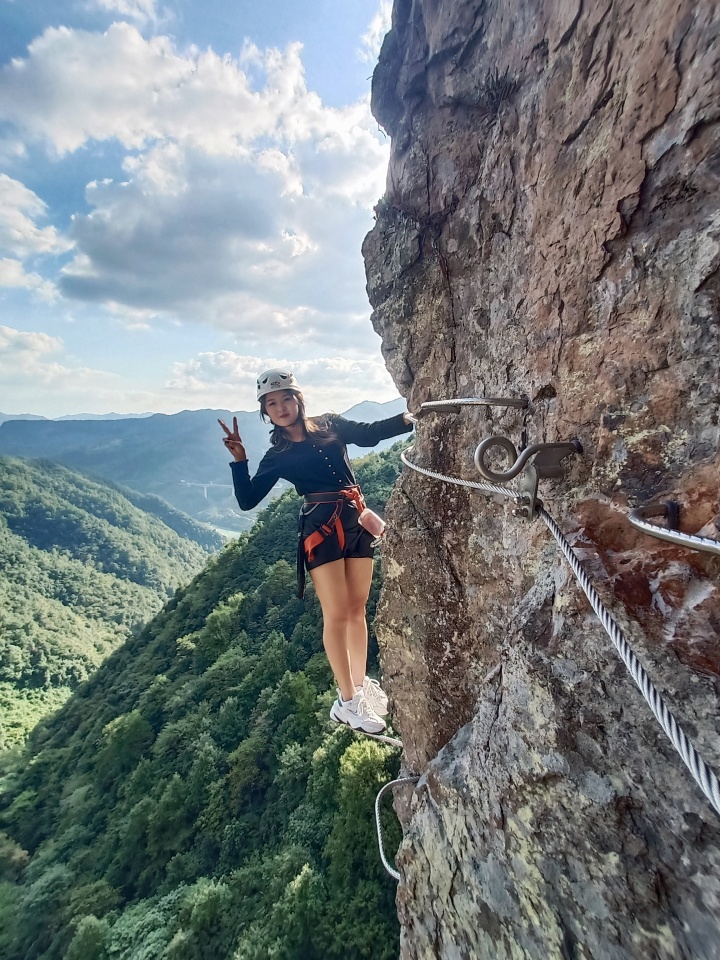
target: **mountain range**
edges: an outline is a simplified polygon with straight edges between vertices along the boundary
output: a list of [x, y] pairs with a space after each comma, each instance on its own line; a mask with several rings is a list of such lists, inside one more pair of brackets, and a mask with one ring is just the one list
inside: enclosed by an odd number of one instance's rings
[[144, 418], [154, 415], [150, 412], [137, 414], [120, 414], [112, 412], [107, 414], [103, 414], [83, 413], [66, 415], [55, 418], [49, 418], [37, 415], [29, 414], [7, 414], [0, 412], [0, 424], [9, 420], [20, 420], [25, 421], [42, 420], [65, 421], [69, 420], [73, 421], [78, 420], [111, 420], [140, 418]]
[[[239, 430], [247, 449], [251, 471], [255, 468], [269, 444], [269, 429], [256, 412], [204, 409], [168, 415], [162, 414], [106, 419], [7, 419], [0, 424], [0, 454], [56, 461], [73, 469], [111, 481], [144, 493], [157, 495], [195, 519], [234, 532], [249, 529], [260, 509], [288, 485], [282, 484], [254, 511], [241, 513], [233, 496], [227, 452], [222, 444], [222, 432], [217, 423], [218, 418], [230, 424], [234, 415], [238, 418]], [[400, 398], [386, 403], [362, 402], [343, 413], [349, 420], [371, 421], [387, 418], [405, 409], [405, 402]], [[369, 450], [350, 447], [350, 456], [364, 455]], [[388, 439], [373, 449], [382, 450], [393, 443]]]

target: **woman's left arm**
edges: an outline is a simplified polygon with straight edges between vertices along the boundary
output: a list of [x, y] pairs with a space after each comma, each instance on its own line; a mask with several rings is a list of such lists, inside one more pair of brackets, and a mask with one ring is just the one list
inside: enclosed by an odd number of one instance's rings
[[411, 432], [413, 428], [413, 422], [405, 419], [408, 414], [402, 413], [390, 418], [372, 423], [366, 423], [351, 421], [338, 416], [332, 418], [331, 425], [343, 443], [369, 447], [374, 446], [380, 441]]

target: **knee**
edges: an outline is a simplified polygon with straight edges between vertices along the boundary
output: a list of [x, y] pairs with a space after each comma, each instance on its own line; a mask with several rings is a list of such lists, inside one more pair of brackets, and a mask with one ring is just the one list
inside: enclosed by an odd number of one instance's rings
[[348, 604], [348, 620], [352, 622], [364, 621], [366, 614], [366, 603], [364, 599], [354, 600], [351, 599]]
[[334, 609], [331, 611], [323, 611], [323, 622], [326, 629], [333, 630], [345, 630], [351, 619], [347, 610], [342, 610]]

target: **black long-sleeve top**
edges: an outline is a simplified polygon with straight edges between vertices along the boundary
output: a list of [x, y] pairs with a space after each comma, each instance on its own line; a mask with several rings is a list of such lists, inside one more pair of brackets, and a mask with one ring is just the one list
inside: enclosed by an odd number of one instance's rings
[[241, 510], [250, 510], [260, 502], [281, 478], [292, 483], [300, 495], [337, 490], [357, 484], [345, 446], [350, 443], [360, 446], [373, 446], [382, 440], [412, 431], [412, 424], [406, 424], [401, 414], [388, 419], [371, 423], [354, 422], [329, 413], [320, 418], [338, 437], [321, 444], [313, 440], [311, 435], [283, 450], [272, 447], [265, 454], [254, 477], [250, 478], [247, 460], [231, 462], [234, 490]]

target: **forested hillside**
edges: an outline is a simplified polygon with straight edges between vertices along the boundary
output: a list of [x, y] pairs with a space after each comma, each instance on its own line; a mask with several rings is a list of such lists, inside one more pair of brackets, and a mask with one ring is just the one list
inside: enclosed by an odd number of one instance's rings
[[[7, 834], [0, 838], [0, 954], [10, 960], [160, 960], [236, 960], [361, 958], [391, 960], [399, 951], [394, 884], [382, 870], [376, 847], [373, 806], [376, 790], [397, 771], [397, 751], [332, 724], [327, 715], [335, 692], [322, 646], [320, 609], [311, 588], [304, 602], [296, 599], [294, 559], [298, 497], [289, 491], [269, 506], [253, 530], [210, 559], [203, 571], [138, 635], [119, 648], [54, 716], [34, 729], [25, 756], [6, 763], [0, 824]], [[371, 506], [383, 505], [398, 471], [398, 446], [357, 463], [358, 476]], [[400, 831], [388, 810], [387, 843], [394, 850]], [[372, 616], [380, 584], [377, 568], [370, 605]]]
[[[19, 741], [43, 713], [61, 704], [75, 687], [93, 671], [114, 648], [154, 616], [179, 585], [187, 583], [204, 564], [210, 551], [219, 545], [217, 536], [161, 502], [127, 490], [126, 494], [53, 463], [0, 458], [0, 743], [3, 747]], [[134, 505], [128, 497], [162, 515], [163, 520]], [[188, 538], [193, 533], [204, 545]], [[168, 527], [166, 520], [185, 536]]]
[[[188, 411], [171, 415], [155, 414], [149, 417], [106, 421], [8, 421], [0, 425], [0, 453], [28, 457], [42, 451], [44, 456], [72, 468], [160, 497], [194, 518], [232, 528], [232, 516], [236, 516], [241, 529], [249, 527], [249, 523], [241, 518], [232, 494], [228, 456], [220, 440], [222, 434], [217, 423], [217, 417], [232, 418], [230, 411], [208, 410]], [[267, 444], [268, 430], [256, 413], [240, 412], [239, 416], [241, 432], [256, 463]]]

